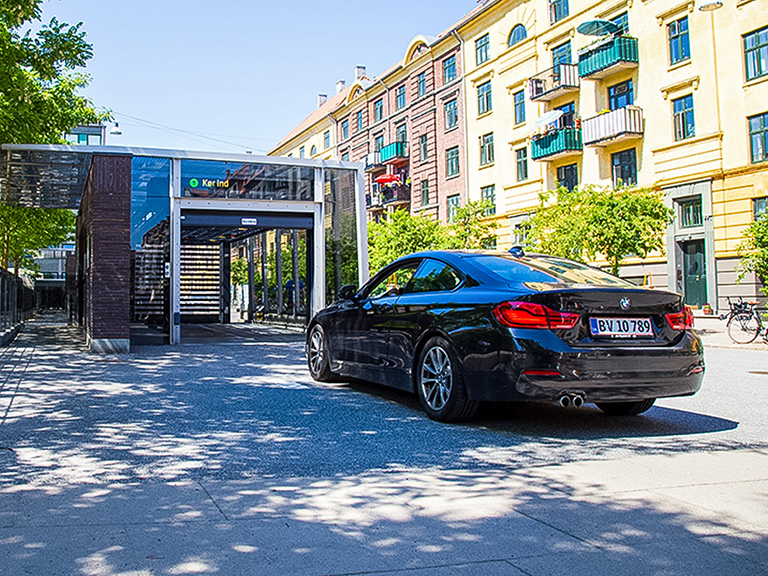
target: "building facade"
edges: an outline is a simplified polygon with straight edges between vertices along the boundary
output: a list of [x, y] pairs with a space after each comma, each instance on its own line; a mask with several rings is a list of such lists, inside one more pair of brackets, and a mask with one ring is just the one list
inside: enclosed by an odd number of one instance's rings
[[[761, 0], [601, 0], [488, 0], [433, 41], [424, 38], [421, 52], [413, 41], [402, 63], [365, 87], [340, 110], [339, 120], [354, 126], [357, 102], [371, 104], [385, 94], [388, 111], [385, 143], [398, 142], [398, 128], [402, 124], [408, 148], [407, 169], [411, 184], [410, 209], [448, 220], [451, 206], [485, 198], [495, 203], [491, 216], [499, 222], [498, 246], [502, 248], [521, 243], [520, 225], [537, 205], [540, 192], [563, 186], [641, 186], [663, 190], [676, 218], [667, 233], [666, 254], [644, 259], [628, 259], [621, 274], [637, 282], [681, 292], [695, 309], [709, 303], [716, 309], [725, 309], [728, 295], [759, 299], [759, 282], [750, 274], [739, 280], [738, 249], [745, 227], [768, 208], [768, 12]], [[459, 127], [454, 133], [445, 130], [440, 63], [450, 49], [456, 52]], [[364, 150], [377, 152], [374, 132], [357, 140], [340, 129], [337, 151], [362, 161]], [[430, 123], [417, 123], [430, 108], [435, 111], [436, 166], [420, 161], [424, 133], [429, 152]], [[423, 205], [417, 187], [436, 169], [437, 194]], [[455, 155], [452, 146], [458, 146], [461, 177], [454, 182], [443, 177]], [[374, 198], [378, 172], [369, 168], [368, 185]], [[398, 109], [398, 87], [405, 86], [406, 108]], [[432, 89], [436, 96], [422, 109], [417, 105]], [[426, 94], [418, 91], [422, 77], [426, 82]], [[399, 173], [397, 163], [385, 173]], [[373, 202], [369, 214], [379, 209]]]

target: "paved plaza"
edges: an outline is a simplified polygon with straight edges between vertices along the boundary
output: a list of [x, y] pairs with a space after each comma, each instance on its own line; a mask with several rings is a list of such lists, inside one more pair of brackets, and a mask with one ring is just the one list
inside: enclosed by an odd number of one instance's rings
[[715, 321], [701, 331], [707, 343], [708, 370], [703, 389], [694, 397], [661, 401], [642, 418], [610, 419], [591, 406], [578, 410], [530, 404], [484, 406], [476, 420], [461, 426], [428, 421], [410, 395], [362, 383], [319, 384], [311, 380], [304, 365], [302, 334], [269, 327], [232, 326], [235, 337], [207, 341], [200, 333], [178, 347], [139, 346], [127, 355], [95, 355], [84, 351], [78, 330], [56, 322], [31, 322], [13, 344], [0, 352], [0, 575], [159, 575], [163, 574], [282, 575], [382, 574], [387, 575], [768, 574], [768, 435], [764, 421], [768, 372], [768, 346], [731, 349]]

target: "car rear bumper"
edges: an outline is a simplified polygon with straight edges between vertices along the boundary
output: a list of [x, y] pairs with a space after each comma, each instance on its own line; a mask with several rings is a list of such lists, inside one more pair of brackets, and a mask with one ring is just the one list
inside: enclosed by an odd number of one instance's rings
[[[692, 395], [700, 389], [704, 374], [703, 350], [700, 339], [692, 332], [688, 332], [672, 347], [617, 347], [598, 349], [581, 349], [559, 346], [541, 346], [542, 342], [516, 340], [514, 345], [499, 354], [492, 366], [487, 358], [482, 367], [471, 362], [466, 364], [466, 388], [471, 399], [483, 401], [511, 401], [522, 400], [555, 401], [564, 394], [580, 395], [587, 402], [643, 400], [641, 399]], [[472, 368], [481, 368], [482, 372]]]

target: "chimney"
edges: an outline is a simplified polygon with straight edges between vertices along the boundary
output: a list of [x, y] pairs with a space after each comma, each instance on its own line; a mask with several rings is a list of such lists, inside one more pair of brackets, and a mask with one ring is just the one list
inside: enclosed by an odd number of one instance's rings
[[336, 92], [337, 94], [341, 92], [345, 87], [346, 82], [344, 81], [346, 80], [339, 80], [336, 84]]
[[319, 108], [321, 107], [327, 102], [328, 98], [327, 94], [318, 94], [317, 101], [317, 107]]
[[355, 78], [356, 80], [360, 80], [365, 76], [366, 72], [366, 67], [364, 66], [356, 66], [355, 69]]

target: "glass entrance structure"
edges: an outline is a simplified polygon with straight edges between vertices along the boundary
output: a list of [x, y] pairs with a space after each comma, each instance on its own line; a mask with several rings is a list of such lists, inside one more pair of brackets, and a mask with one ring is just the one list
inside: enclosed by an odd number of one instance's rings
[[206, 318], [228, 322], [231, 302], [230, 278], [233, 247], [249, 255], [249, 318], [258, 307], [260, 313], [288, 314], [305, 319], [335, 299], [342, 285], [362, 283], [368, 276], [367, 242], [362, 164], [346, 162], [110, 147], [3, 145], [0, 160], [2, 201], [34, 206], [77, 209], [77, 313], [93, 351], [129, 351], [132, 328], [142, 327], [160, 336], [155, 341], [173, 344], [181, 341], [181, 323]]

